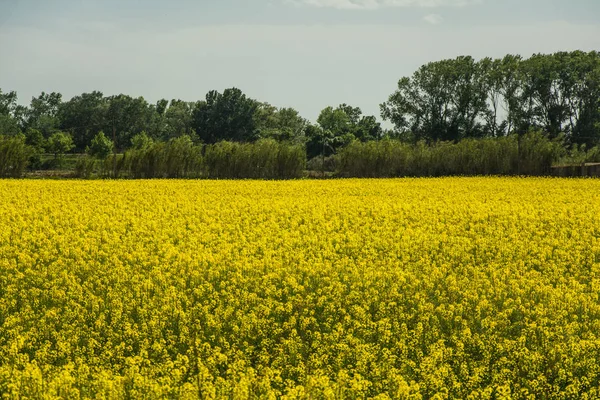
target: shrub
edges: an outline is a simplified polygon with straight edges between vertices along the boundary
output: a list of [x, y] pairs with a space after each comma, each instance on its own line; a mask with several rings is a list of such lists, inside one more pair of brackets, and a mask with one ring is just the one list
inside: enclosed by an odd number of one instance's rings
[[90, 145], [86, 150], [88, 154], [99, 159], [104, 160], [110, 155], [113, 150], [113, 142], [105, 136], [104, 132], [101, 131], [93, 138]]
[[197, 177], [201, 176], [203, 168], [203, 160], [201, 147], [194, 144], [189, 136], [185, 135], [177, 138], [171, 139], [168, 143], [145, 141], [140, 145], [126, 152], [123, 158], [123, 168], [127, 170], [132, 178], [184, 178]]
[[222, 179], [289, 179], [301, 177], [306, 166], [306, 153], [302, 145], [280, 142], [270, 139], [262, 139], [254, 143], [237, 143], [224, 141], [212, 145], [206, 146], [204, 155], [206, 175], [211, 178]]
[[27, 145], [25, 142], [25, 137], [22, 135], [17, 135], [15, 136], [0, 136], [0, 177], [21, 177], [30, 160], [34, 152], [32, 147]]
[[75, 147], [72, 138], [69, 134], [62, 132], [56, 132], [49, 137], [47, 141], [47, 149], [50, 153], [54, 154], [55, 164], [56, 167], [60, 167], [62, 165], [63, 159], [64, 154], [71, 150]]
[[92, 175], [95, 169], [96, 165], [96, 159], [92, 157], [85, 156], [78, 159], [75, 166], [75, 176], [79, 178], [89, 179]]
[[424, 142], [409, 144], [396, 140], [387, 140], [363, 143], [356, 141], [343, 148], [338, 155], [338, 175], [348, 177], [386, 177], [419, 176], [478, 175], [546, 175], [550, 173], [550, 167], [561, 157], [562, 147], [559, 142], [550, 140], [539, 132], [533, 131], [520, 137], [514, 136], [490, 139], [466, 139], [457, 143], [449, 142], [439, 142], [429, 145]]

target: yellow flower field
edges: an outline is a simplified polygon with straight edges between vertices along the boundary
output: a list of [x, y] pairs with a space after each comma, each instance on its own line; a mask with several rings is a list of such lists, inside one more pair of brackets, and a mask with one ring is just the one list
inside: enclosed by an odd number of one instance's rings
[[408, 399], [600, 399], [600, 180], [501, 178], [422, 179], [264, 182], [252, 181], [0, 181], [0, 392], [4, 398], [57, 398]]

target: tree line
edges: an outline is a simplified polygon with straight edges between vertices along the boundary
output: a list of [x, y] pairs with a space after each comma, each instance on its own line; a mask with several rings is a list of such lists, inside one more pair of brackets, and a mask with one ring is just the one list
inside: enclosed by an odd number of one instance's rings
[[[80, 171], [91, 171], [92, 159], [98, 159], [104, 163], [111, 157], [113, 174], [119, 165], [131, 176], [172, 176], [166, 169], [158, 168], [156, 173], [135, 171], [134, 155], [153, 148], [158, 161], [187, 156], [183, 153], [174, 157], [173, 149], [183, 143], [196, 148], [204, 161], [194, 168], [195, 174], [214, 175], [206, 170], [215, 144], [238, 149], [228, 156], [233, 165], [244, 152], [247, 162], [251, 144], [260, 149], [288, 146], [291, 153], [299, 155], [297, 148], [303, 149], [302, 156], [294, 165], [303, 165], [307, 159], [309, 168], [324, 170], [334, 168], [342, 175], [378, 175], [373, 171], [356, 173], [369, 166], [365, 161], [352, 167], [348, 164], [367, 153], [377, 152], [378, 163], [385, 163], [391, 147], [416, 154], [424, 148], [435, 156], [430, 159], [448, 161], [458, 149], [493, 148], [487, 145], [495, 140], [507, 147], [502, 156], [508, 159], [516, 142], [518, 156], [510, 173], [521, 173], [524, 155], [520, 150], [521, 137], [538, 131], [542, 140], [558, 144], [549, 163], [576, 153], [581, 160], [594, 159], [600, 139], [600, 52], [573, 51], [534, 55], [527, 59], [517, 55], [476, 60], [468, 56], [428, 63], [419, 68], [412, 76], [400, 78], [396, 89], [380, 107], [382, 119], [390, 123], [392, 129], [384, 129], [376, 117], [364, 114], [360, 108], [345, 104], [323, 109], [314, 123], [304, 118], [294, 108], [281, 108], [251, 98], [236, 88], [208, 92], [202, 100], [191, 102], [178, 99], [149, 102], [143, 98], [125, 95], [107, 96], [97, 91], [82, 94], [65, 101], [60, 93], [42, 93], [27, 106], [19, 105], [16, 92], [0, 92], [0, 175], [18, 176], [26, 167], [37, 169], [59, 165], [65, 152], [89, 154], [88, 163], [77, 165]], [[388, 168], [386, 174], [427, 174], [427, 168], [416, 172], [412, 168]], [[450, 173], [485, 173], [489, 168], [450, 168]], [[462, 140], [484, 140], [483, 144], [461, 144]], [[42, 153], [54, 155], [50, 160], [42, 161]], [[540, 173], [548, 167], [546, 162], [535, 170]], [[507, 171], [507, 168], [492, 168], [493, 171]], [[429, 170], [444, 171], [439, 165]], [[255, 173], [249, 175], [261, 177], [266, 174]], [[165, 160], [155, 165], [167, 165]], [[376, 144], [390, 141], [394, 144]]]
[[597, 144], [600, 138], [600, 52], [561, 52], [549, 55], [537, 54], [528, 59], [515, 55], [508, 55], [501, 59], [486, 58], [478, 61], [469, 56], [425, 64], [410, 77], [404, 77], [399, 81], [397, 89], [381, 107], [382, 117], [392, 121], [397, 131], [414, 140], [424, 139], [429, 141], [448, 140], [456, 141], [464, 138], [477, 137], [498, 137], [513, 133], [522, 134], [533, 129], [540, 129], [552, 139], [564, 134], [568, 144]]

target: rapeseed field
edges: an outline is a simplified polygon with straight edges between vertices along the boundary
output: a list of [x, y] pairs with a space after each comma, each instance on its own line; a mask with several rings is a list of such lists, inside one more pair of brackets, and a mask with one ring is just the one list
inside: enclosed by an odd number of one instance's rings
[[0, 394], [7, 399], [44, 398], [341, 399], [600, 399], [600, 180], [572, 180], [524, 178], [413, 179], [268, 182], [249, 181], [0, 181]]

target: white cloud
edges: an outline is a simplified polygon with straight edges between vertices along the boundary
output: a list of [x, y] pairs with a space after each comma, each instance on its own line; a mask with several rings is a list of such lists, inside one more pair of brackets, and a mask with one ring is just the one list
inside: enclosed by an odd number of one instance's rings
[[462, 7], [474, 4], [479, 4], [483, 0], [284, 0], [288, 3], [298, 5], [302, 5], [323, 8], [349, 9], [366, 10], [371, 10], [389, 7], [412, 7], [431, 8], [447, 6], [454, 7]]
[[437, 25], [443, 22], [443, 18], [441, 15], [437, 14], [431, 14], [427, 15], [422, 19], [426, 22], [433, 25]]

